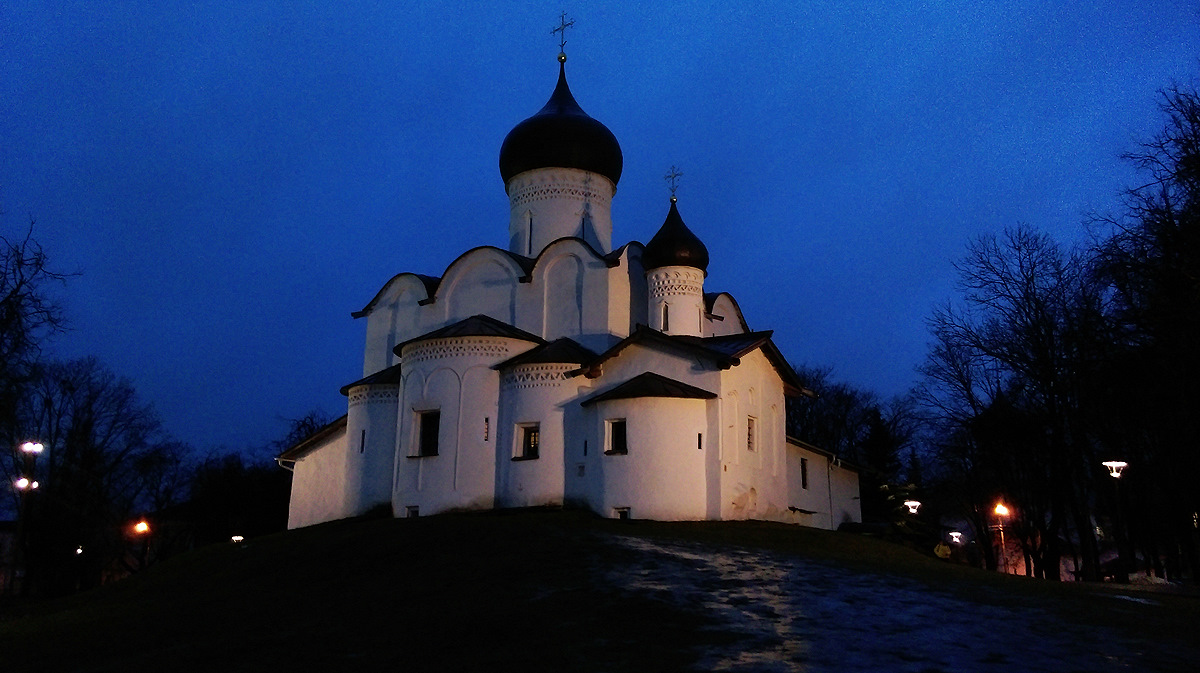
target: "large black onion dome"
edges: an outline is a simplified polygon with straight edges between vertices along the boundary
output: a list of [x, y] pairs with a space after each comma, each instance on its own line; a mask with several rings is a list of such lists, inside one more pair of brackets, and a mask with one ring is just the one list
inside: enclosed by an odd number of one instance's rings
[[672, 196], [670, 210], [663, 225], [645, 247], [642, 257], [643, 267], [647, 270], [669, 266], [687, 266], [696, 268], [706, 272], [709, 261], [709, 255], [707, 249], [700, 239], [685, 225], [676, 207], [676, 199]]
[[622, 152], [614, 135], [600, 122], [587, 115], [580, 107], [571, 94], [565, 77], [565, 64], [560, 58], [560, 72], [557, 85], [549, 100], [541, 110], [512, 129], [504, 140], [500, 153], [499, 168], [505, 184], [515, 175], [532, 169], [552, 167], [575, 168], [597, 173], [610, 179], [616, 186], [623, 168]]

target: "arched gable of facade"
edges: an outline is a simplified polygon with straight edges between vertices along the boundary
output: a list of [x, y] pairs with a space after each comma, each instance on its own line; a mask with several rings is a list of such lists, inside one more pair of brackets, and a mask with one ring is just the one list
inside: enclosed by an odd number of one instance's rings
[[706, 293], [704, 297], [707, 313], [715, 318], [708, 322], [712, 336], [720, 336], [751, 332], [738, 304], [730, 294], [726, 292], [720, 293]]
[[[583, 334], [603, 333], [608, 331], [607, 321], [608, 269], [617, 262], [607, 259], [582, 239], [569, 237], [558, 239], [547, 246], [535, 260], [531, 274], [533, 288], [540, 298], [540, 315], [527, 317], [531, 325], [536, 318], [543, 337], [551, 340], [563, 337], [579, 338]], [[584, 296], [589, 299], [585, 305]]]
[[401, 273], [390, 279], [362, 311], [351, 313], [354, 318], [367, 317], [366, 347], [364, 351], [363, 376], [370, 375], [396, 363], [392, 351], [394, 346], [419, 334], [418, 312], [422, 301], [428, 300], [430, 291], [438, 286], [440, 279], [411, 273]]
[[433, 302], [442, 307], [441, 317], [447, 323], [482, 314], [512, 325], [517, 325], [516, 311], [518, 284], [528, 277], [527, 260], [492, 246], [483, 246], [471, 250], [457, 258], [446, 270]]

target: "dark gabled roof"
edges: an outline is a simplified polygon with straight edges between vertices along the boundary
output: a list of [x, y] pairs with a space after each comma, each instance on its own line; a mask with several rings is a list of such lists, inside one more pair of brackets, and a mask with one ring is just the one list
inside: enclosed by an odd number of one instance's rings
[[585, 365], [595, 360], [597, 354], [567, 337], [563, 337], [552, 342], [535, 347], [510, 359], [493, 366], [496, 370], [524, 364], [541, 363], [570, 363]]
[[712, 360], [722, 369], [726, 369], [737, 364], [737, 359], [705, 347], [699, 343], [701, 339], [671, 336], [643, 325], [638, 325], [630, 335], [605, 351], [584, 368], [590, 379], [600, 375], [597, 368], [605, 362], [615, 357], [626, 348], [634, 344], [677, 350], [699, 357], [703, 357]]
[[608, 400], [647, 397], [656, 397], [698, 399], [716, 399], [716, 394], [652, 372], [646, 372], [635, 377], [606, 391], [583, 400], [580, 405], [585, 406]]
[[396, 364], [344, 386], [340, 390], [341, 395], [348, 395], [349, 390], [355, 387], [365, 385], [399, 385], [401, 382], [401, 364]]
[[757, 348], [769, 340], [773, 334], [771, 330], [756, 332], [751, 332], [702, 338], [692, 337], [679, 337], [685, 339], [694, 339], [698, 343], [708, 348], [722, 353], [731, 358], [739, 358]]
[[344, 415], [319, 429], [311, 435], [285, 451], [276, 458], [277, 462], [293, 462], [301, 458], [322, 441], [346, 427], [348, 416]]
[[640, 324], [632, 334], [616, 344], [580, 370], [591, 378], [599, 377], [599, 366], [616, 356], [628, 346], [636, 344], [679, 350], [694, 356], [709, 359], [723, 370], [738, 365], [742, 356], [756, 349], [761, 349], [782, 380], [785, 394], [795, 396], [800, 395], [816, 397], [815, 393], [807, 389], [770, 338], [773, 333], [769, 331], [710, 337], [678, 336], [668, 335]]
[[786, 443], [827, 457], [833, 463], [839, 467], [843, 467], [857, 472], [861, 472], [861, 467], [855, 463], [843, 459], [837, 456], [837, 454], [795, 437], [788, 435], [785, 437]]
[[399, 355], [404, 347], [412, 343], [433, 339], [475, 336], [491, 336], [518, 339], [544, 345], [545, 340], [540, 337], [485, 315], [479, 314], [406, 341], [394, 347], [393, 352]]

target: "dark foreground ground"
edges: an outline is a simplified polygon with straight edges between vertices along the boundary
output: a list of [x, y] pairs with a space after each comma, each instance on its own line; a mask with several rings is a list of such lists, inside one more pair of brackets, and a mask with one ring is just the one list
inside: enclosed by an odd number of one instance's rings
[[770, 671], [1200, 671], [1198, 597], [1109, 586], [1058, 585], [949, 565], [893, 544], [857, 536], [753, 522], [672, 524], [600, 520], [578, 512], [529, 511], [398, 520], [344, 521], [245, 542], [202, 549], [95, 592], [54, 602], [4, 606], [0, 613], [0, 669], [7, 671], [663, 671], [690, 670]]

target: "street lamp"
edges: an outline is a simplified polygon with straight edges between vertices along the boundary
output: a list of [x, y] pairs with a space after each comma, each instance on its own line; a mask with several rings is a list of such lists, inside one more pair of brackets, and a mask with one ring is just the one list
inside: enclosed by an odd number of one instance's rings
[[1001, 502], [998, 502], [994, 509], [994, 513], [999, 517], [998, 529], [1000, 533], [1000, 545], [1001, 563], [1002, 573], [1007, 574], [1007, 557], [1004, 533], [1004, 520], [1010, 513], [1010, 509]]
[[906, 500], [903, 504], [908, 510], [910, 514], [916, 515], [922, 503], [918, 501], [914, 500]]
[[14, 486], [19, 494], [16, 550], [8, 585], [15, 588], [17, 584], [16, 580], [20, 577], [20, 592], [24, 594], [27, 588], [25, 580], [29, 522], [31, 515], [28, 497], [31, 492], [39, 488], [40, 484], [33, 478], [36, 474], [36, 457], [46, 449], [42, 443], [33, 441], [26, 441], [17, 448], [23, 459], [22, 472], [25, 474], [14, 481]]
[[1123, 470], [1128, 467], [1128, 463], [1124, 461], [1105, 461], [1101, 464], [1107, 468], [1108, 468], [1110, 474], [1113, 478], [1118, 479], [1122, 476]]
[[139, 570], [144, 570], [147, 566], [148, 562], [149, 542], [149, 535], [151, 528], [148, 522], [143, 518], [132, 526], [132, 531], [136, 537], [141, 538], [140, 563]]
[[1116, 501], [1116, 520], [1115, 524], [1118, 559], [1117, 581], [1128, 583], [1128, 570], [1125, 563], [1124, 544], [1124, 538], [1120, 481], [1123, 471], [1129, 466], [1126, 461], [1103, 461], [1102, 465], [1108, 469], [1110, 476], [1114, 478], [1114, 485]]

